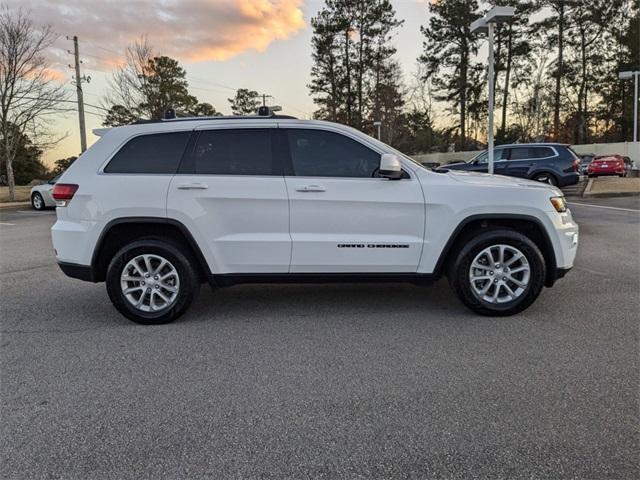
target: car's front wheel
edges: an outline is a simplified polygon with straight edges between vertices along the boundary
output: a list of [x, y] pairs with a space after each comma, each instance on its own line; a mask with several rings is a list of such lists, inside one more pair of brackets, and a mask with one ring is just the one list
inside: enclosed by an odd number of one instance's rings
[[463, 303], [472, 310], [480, 314], [490, 316], [506, 316], [516, 314], [526, 309], [533, 303], [540, 293], [544, 284], [546, 269], [544, 258], [540, 250], [534, 242], [526, 236], [513, 230], [502, 229], [488, 231], [474, 237], [459, 250], [449, 267], [448, 275], [450, 284]]
[[173, 321], [186, 311], [198, 292], [200, 285], [198, 274], [194, 268], [194, 262], [189, 253], [178, 244], [168, 239], [150, 237], [135, 241], [121, 249], [113, 258], [108, 268], [106, 282], [108, 294], [115, 307], [126, 317], [140, 324], [161, 324]]
[[36, 192], [32, 194], [31, 201], [32, 207], [36, 210], [44, 210], [45, 206], [45, 203], [43, 198], [41, 194], [37, 192]]

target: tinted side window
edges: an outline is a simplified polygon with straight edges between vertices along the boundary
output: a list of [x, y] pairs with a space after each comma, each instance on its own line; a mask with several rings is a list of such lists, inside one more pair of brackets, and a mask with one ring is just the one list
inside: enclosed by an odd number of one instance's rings
[[288, 134], [288, 139], [294, 174], [298, 176], [345, 177], [371, 178], [379, 167], [380, 155], [356, 141], [337, 133], [310, 129], [289, 129]]
[[523, 160], [535, 158], [531, 147], [512, 147], [511, 149], [510, 160]]
[[104, 169], [105, 173], [137, 173], [160, 174], [175, 174], [191, 132], [175, 132], [143, 135], [132, 138], [119, 150]]
[[[498, 161], [506, 159], [507, 155], [506, 154], [508, 149], [501, 148], [497, 149], [494, 149], [494, 161]], [[488, 152], [486, 151], [476, 157], [476, 163], [480, 164], [484, 164], [488, 163]]]
[[531, 158], [546, 158], [551, 157], [555, 155], [553, 150], [551, 148], [547, 147], [534, 147], [532, 148], [533, 152], [533, 157]]
[[511, 150], [510, 160], [525, 160], [545, 158], [552, 157], [555, 155], [554, 151], [549, 147], [526, 147], [512, 147]]
[[200, 133], [191, 156], [192, 167], [195, 174], [224, 175], [274, 175], [270, 129], [221, 129], [204, 131]]

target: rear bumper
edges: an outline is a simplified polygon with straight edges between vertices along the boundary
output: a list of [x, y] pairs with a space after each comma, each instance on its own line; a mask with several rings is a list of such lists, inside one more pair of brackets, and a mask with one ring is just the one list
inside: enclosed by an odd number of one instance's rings
[[620, 170], [603, 170], [588, 172], [588, 175], [593, 176], [599, 176], [618, 175], [622, 175], [626, 173], [626, 170], [622, 169]]
[[578, 183], [580, 178], [580, 174], [578, 172], [574, 172], [572, 173], [564, 174], [558, 178], [558, 186], [561, 187], [567, 186], [574, 185]]
[[92, 282], [96, 282], [94, 272], [91, 266], [65, 262], [58, 262], [60, 269], [69, 277], [85, 281]]

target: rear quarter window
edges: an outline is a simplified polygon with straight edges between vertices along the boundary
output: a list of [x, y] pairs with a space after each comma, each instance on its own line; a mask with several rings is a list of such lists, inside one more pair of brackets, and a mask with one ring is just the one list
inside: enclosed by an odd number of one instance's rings
[[532, 150], [533, 158], [538, 158], [536, 159], [554, 157], [555, 153], [552, 148], [548, 147], [534, 147], [530, 150]]
[[168, 133], [147, 134], [138, 136], [128, 140], [112, 158], [104, 169], [104, 173], [137, 174], [175, 174], [190, 136], [191, 132], [172, 132]]

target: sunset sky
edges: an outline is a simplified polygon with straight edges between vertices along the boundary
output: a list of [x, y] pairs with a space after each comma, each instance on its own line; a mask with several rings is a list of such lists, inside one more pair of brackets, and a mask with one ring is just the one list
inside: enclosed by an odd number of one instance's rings
[[[78, 35], [84, 74], [91, 76], [91, 82], [84, 86], [89, 145], [97, 139], [90, 130], [101, 126], [100, 111], [91, 105], [99, 106], [112, 71], [124, 57], [125, 47], [145, 34], [157, 52], [178, 59], [187, 72], [190, 90], [202, 102], [209, 102], [222, 113], [230, 113], [228, 98], [239, 88], [247, 88], [273, 95], [271, 102], [283, 106], [283, 113], [308, 119], [315, 108], [306, 86], [310, 80], [311, 56], [311, 35], [310, 20], [324, 4], [322, 0], [123, 0], [101, 1], [79, 0], [9, 0], [10, 7], [22, 6], [28, 10], [37, 25], [50, 24], [60, 36], [48, 52], [55, 74], [68, 84], [69, 92], [76, 93], [71, 83], [73, 56], [66, 51], [74, 47], [66, 37]], [[418, 28], [428, 20], [426, 0], [394, 0], [398, 18], [406, 21], [394, 38], [405, 77], [415, 70], [416, 59], [421, 52], [423, 38]], [[47, 163], [79, 152], [78, 116], [72, 113], [56, 118], [55, 132], [69, 135], [55, 147], [46, 152], [44, 158]]]

